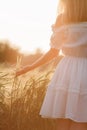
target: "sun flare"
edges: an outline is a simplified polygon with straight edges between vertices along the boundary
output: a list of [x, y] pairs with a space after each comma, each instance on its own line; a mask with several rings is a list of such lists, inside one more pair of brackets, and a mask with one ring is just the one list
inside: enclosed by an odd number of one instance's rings
[[26, 52], [27, 51], [34, 51], [36, 47], [37, 48], [41, 48], [43, 50], [47, 50], [49, 47], [49, 42], [51, 31], [51, 23], [52, 25], [55, 19], [56, 12], [57, 0], [52, 1], [48, 0], [44, 1], [38, 0], [37, 1], [33, 0], [14, 0], [16, 1], [8, 0], [9, 1], [4, 0], [0, 2], [0, 39], [7, 39], [11, 41], [14, 44], [18, 45], [21, 49], [21, 50]]

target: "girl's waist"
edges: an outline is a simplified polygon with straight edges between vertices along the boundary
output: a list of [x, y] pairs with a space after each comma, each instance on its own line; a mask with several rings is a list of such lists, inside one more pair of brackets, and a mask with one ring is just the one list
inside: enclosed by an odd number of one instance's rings
[[67, 47], [66, 49], [66, 47], [62, 49], [63, 54], [66, 55], [74, 56], [79, 57], [87, 57], [87, 44], [86, 46], [72, 47], [73, 48]]

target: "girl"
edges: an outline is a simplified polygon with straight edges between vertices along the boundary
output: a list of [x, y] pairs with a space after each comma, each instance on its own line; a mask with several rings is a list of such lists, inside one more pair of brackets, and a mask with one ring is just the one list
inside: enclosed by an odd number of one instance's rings
[[33, 64], [23, 68], [23, 69], [18, 71], [16, 74], [18, 76], [37, 67], [51, 60], [57, 56], [58, 56], [59, 50], [61, 49], [64, 55], [65, 55], [63, 59], [61, 60], [56, 69], [53, 77], [48, 87], [46, 95], [41, 109], [40, 114], [42, 117], [49, 118], [54, 118], [58, 119], [58, 130], [87, 130], [87, 78], [87, 0], [60, 0], [59, 3], [58, 9], [58, 13], [55, 24], [52, 27], [53, 33], [51, 37], [51, 42], [50, 44], [51, 48], [43, 57], [38, 60]]

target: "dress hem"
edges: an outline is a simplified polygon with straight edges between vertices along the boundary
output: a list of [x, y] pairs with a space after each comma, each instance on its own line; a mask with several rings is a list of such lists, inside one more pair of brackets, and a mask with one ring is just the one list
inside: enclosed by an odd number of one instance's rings
[[68, 116], [64, 116], [66, 117], [62, 116], [58, 117], [53, 116], [49, 116], [39, 115], [43, 118], [54, 119], [69, 119], [75, 122], [77, 122], [81, 123], [79, 122], [83, 123], [87, 123], [87, 121], [75, 119], [75, 118]]

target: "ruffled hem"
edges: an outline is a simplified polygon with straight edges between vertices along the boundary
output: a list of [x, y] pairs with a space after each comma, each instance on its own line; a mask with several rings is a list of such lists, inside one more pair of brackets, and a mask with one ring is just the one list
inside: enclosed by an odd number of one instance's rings
[[69, 56], [65, 56], [58, 65], [58, 66], [55, 71], [54, 75], [48, 87], [46, 95], [41, 109], [40, 114], [41, 115], [44, 117], [57, 118], [69, 118], [75, 121], [80, 122], [87, 122], [87, 59], [85, 58], [80, 58]]
[[56, 91], [52, 91], [48, 92], [47, 90], [47, 93], [41, 109], [40, 114], [43, 118], [68, 118], [75, 121], [80, 122], [87, 122], [87, 94], [81, 95], [79, 93], [73, 92], [69, 92], [62, 90], [57, 90], [59, 91], [54, 92]]
[[78, 120], [73, 117], [74, 116], [66, 115], [66, 117], [64, 116], [65, 117], [61, 116], [57, 117], [53, 117], [41, 116], [42, 118], [53, 119], [69, 119], [75, 122], [82, 122], [80, 123], [84, 122], [82, 123], [87, 123], [87, 120]]

